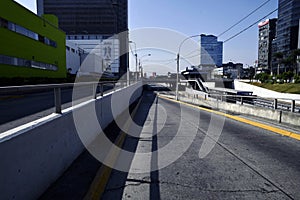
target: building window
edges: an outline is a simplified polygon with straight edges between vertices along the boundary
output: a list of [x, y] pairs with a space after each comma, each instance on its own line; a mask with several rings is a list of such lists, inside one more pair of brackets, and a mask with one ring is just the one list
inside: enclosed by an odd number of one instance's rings
[[45, 38], [43, 36], [39, 35], [38, 36], [38, 40], [43, 43], [45, 42]]
[[57, 43], [54, 41], [46, 37], [40, 35], [23, 27], [12, 22], [10, 22], [0, 17], [0, 27], [6, 28], [9, 30], [17, 33], [35, 40], [38, 41], [39, 41], [45, 44], [56, 48], [57, 47]]
[[[50, 64], [46, 63], [29, 60], [4, 55], [0, 55], [0, 64], [10, 65], [24, 67], [40, 69], [45, 70], [57, 71], [58, 69], [57, 65]], [[33, 58], [34, 60], [34, 57]]]
[[0, 27], [7, 28], [8, 28], [8, 21], [2, 18], [0, 18]]
[[51, 40], [50, 39], [50, 44], [49, 45], [56, 48], [57, 47], [57, 43], [55, 41]]

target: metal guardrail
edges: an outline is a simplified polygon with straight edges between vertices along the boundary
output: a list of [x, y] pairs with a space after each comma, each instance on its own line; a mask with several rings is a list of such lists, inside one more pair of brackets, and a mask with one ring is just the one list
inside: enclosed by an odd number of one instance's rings
[[[224, 101], [230, 103], [237, 103], [242, 105], [245, 104], [254, 106], [258, 107], [262, 107], [276, 110], [289, 111], [295, 113], [300, 113], [300, 104], [296, 104], [296, 100], [292, 99], [282, 98], [267, 98], [259, 97], [255, 95], [250, 95], [253, 93], [249, 91], [238, 91], [233, 89], [221, 88], [217, 88], [215, 89], [208, 89], [208, 92], [204, 91], [196, 90], [195, 91], [205, 93], [202, 95], [193, 95], [192, 99], [193, 98], [199, 98], [207, 100], [209, 98], [216, 99], [214, 100], [220, 101]], [[197, 80], [188, 80], [182, 81], [181, 79], [181, 83], [187, 83], [191, 81], [195, 81]], [[160, 81], [155, 82], [151, 80], [146, 82], [147, 83], [155, 83]], [[242, 95], [241, 95], [237, 93], [246, 93]], [[173, 92], [168, 92], [166, 93], [170, 94]], [[189, 85], [185, 85], [186, 88]], [[187, 89], [181, 89], [184, 91]]]
[[[127, 86], [127, 82], [125, 81], [104, 81], [102, 82], [85, 82], [75, 83], [53, 84], [48, 84], [34, 85], [14, 86], [0, 87], [0, 95], [7, 95], [19, 93], [33, 92], [42, 91], [48, 91], [52, 89], [53, 89], [54, 93], [55, 114], [56, 113], [61, 114], [62, 112], [61, 93], [61, 89], [78, 87], [83, 86], [91, 86], [93, 90], [95, 92], [93, 97], [95, 100], [100, 92], [100, 96], [104, 96], [104, 86], [107, 85], [112, 85], [114, 90], [118, 88], [121, 88]], [[99, 89], [99, 93], [97, 92]], [[131, 84], [133, 83], [132, 81]]]
[[292, 112], [296, 112], [300, 113], [300, 105], [296, 104], [296, 100], [283, 98], [280, 99], [276, 98], [265, 98], [254, 96], [234, 95], [213, 94], [208, 94], [208, 96], [219, 101], [224, 101], [230, 103], [237, 103], [242, 104], [240, 105], [246, 104], [259, 107], [263, 107], [276, 110], [288, 111]]

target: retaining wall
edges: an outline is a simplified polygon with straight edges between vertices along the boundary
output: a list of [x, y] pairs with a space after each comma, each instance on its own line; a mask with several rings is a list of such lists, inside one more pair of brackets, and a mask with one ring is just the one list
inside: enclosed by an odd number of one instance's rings
[[266, 108], [259, 107], [255, 107], [250, 105], [243, 105], [218, 101], [214, 99], [210, 98], [207, 97], [205, 93], [197, 91], [191, 91], [187, 90], [186, 92], [182, 92], [180, 97], [179, 95], [179, 100], [197, 105], [208, 107], [215, 109], [218, 109], [230, 112], [241, 114], [250, 115], [267, 119], [273, 120], [278, 122], [292, 125], [296, 126], [300, 126], [300, 115], [299, 113], [295, 113], [284, 111], [275, 110]]
[[[111, 106], [116, 106], [114, 110], [119, 114], [123, 112], [132, 103], [140, 97], [142, 93], [142, 83], [138, 83], [128, 87], [87, 102], [63, 111], [62, 115], [58, 114], [51, 114], [51, 115], [0, 134], [0, 199], [37, 199], [71, 164], [85, 149], [78, 135], [74, 122], [74, 112], [89, 111], [89, 109], [96, 109], [97, 124], [85, 123], [89, 126], [90, 131], [86, 136], [86, 141], [92, 141], [97, 135], [103, 129], [114, 120], [111, 110]], [[119, 100], [117, 105], [111, 105], [112, 94], [116, 95]], [[130, 98], [129, 102], [125, 100]], [[88, 122], [88, 118], [84, 119]]]

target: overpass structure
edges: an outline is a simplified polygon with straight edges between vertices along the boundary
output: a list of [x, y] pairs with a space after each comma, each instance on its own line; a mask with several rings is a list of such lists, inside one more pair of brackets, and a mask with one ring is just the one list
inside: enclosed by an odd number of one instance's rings
[[[194, 84], [180, 91], [179, 101], [175, 101], [174, 93], [170, 88], [163, 91], [166, 83], [152, 82], [144, 83], [140, 81], [129, 85], [117, 83], [104, 83], [117, 85], [117, 88], [104, 92], [104, 84], [93, 83], [73, 88], [72, 93], [74, 97], [71, 107], [63, 109], [60, 102], [61, 92], [58, 85], [51, 85], [55, 92], [55, 108], [54, 113], [0, 133], [0, 155], [1, 199], [127, 199], [131, 198], [142, 199], [199, 199], [242, 198], [275, 199], [300, 199], [297, 187], [300, 182], [299, 166], [300, 134], [299, 112], [296, 104], [290, 103], [290, 107], [286, 110], [275, 104], [271, 108], [254, 106], [253, 102], [257, 101], [257, 97], [224, 93], [223, 89], [213, 93], [202, 84], [203, 88], [200, 92]], [[245, 101], [245, 97], [254, 98], [252, 102]], [[11, 92], [20, 88], [10, 88]], [[74, 87], [74, 85], [66, 85], [63, 87]], [[103, 141], [115, 141], [112, 144]], [[158, 83], [160, 91], [156, 91]], [[38, 89], [46, 89], [45, 85]], [[143, 87], [146, 83], [150, 87]], [[183, 81], [182, 86], [188, 83]]]

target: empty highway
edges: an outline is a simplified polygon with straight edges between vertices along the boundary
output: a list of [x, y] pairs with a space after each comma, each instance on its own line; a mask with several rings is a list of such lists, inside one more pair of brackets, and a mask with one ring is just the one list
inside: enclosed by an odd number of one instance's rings
[[[110, 170], [86, 152], [82, 154], [62, 177], [49, 188], [41, 198], [42, 200], [57, 199], [153, 199], [300, 199], [299, 187], [300, 183], [300, 142], [296, 139], [284, 136], [274, 132], [287, 131], [268, 123], [262, 130], [253, 120], [253, 125], [248, 124], [217, 114], [213, 111], [183, 103], [179, 103], [159, 97], [153, 91], [145, 91], [134, 114], [134, 120], [126, 131], [126, 137], [122, 146], [123, 151], [119, 152], [114, 169]], [[106, 133], [115, 135], [120, 129], [109, 126]], [[296, 133], [300, 133], [295, 129], [288, 129]], [[109, 159], [116, 155], [108, 155]]]
[[[144, 124], [139, 137], [127, 136], [123, 148], [137, 153], [130, 159], [128, 167], [128, 173], [117, 170], [113, 171], [101, 199], [300, 199], [299, 187], [300, 183], [300, 144], [298, 140], [282, 136], [269, 130], [263, 129], [214, 114], [208, 111], [177, 103], [157, 97], [152, 93], [145, 93], [135, 118], [137, 124]], [[176, 154], [183, 154], [176, 160]], [[152, 152], [150, 156], [145, 152]], [[123, 165], [117, 161], [117, 165]], [[136, 156], [139, 152], [141, 156]]]

